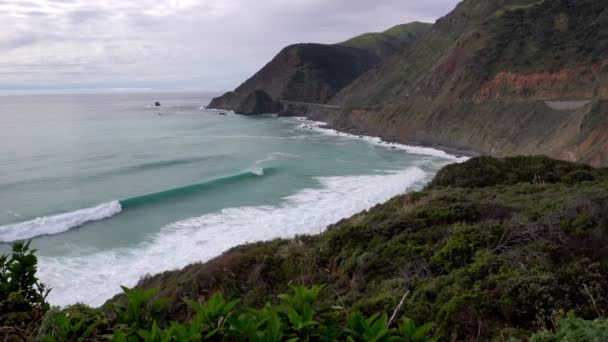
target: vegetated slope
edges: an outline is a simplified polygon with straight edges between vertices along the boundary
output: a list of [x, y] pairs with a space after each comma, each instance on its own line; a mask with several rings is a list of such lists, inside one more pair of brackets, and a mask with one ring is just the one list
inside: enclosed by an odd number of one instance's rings
[[413, 23], [398, 26], [381, 33], [360, 36], [344, 43], [332, 45], [316, 44], [297, 44], [286, 47], [271, 61], [253, 76], [233, 91], [212, 100], [209, 108], [236, 110], [244, 99], [251, 93], [257, 90], [263, 90], [276, 100], [284, 100], [314, 103], [325, 103], [330, 99], [340, 90], [362, 74], [388, 57], [409, 45], [431, 25], [420, 23]]
[[587, 319], [597, 318], [608, 310], [608, 299], [603, 295], [608, 289], [608, 190], [608, 171], [541, 157], [524, 157], [501, 159], [483, 157], [443, 168], [424, 191], [400, 196], [336, 224], [320, 235], [258, 243], [237, 247], [208, 262], [142, 279], [139, 286], [145, 288], [160, 287], [160, 296], [170, 298], [169, 314], [172, 319], [186, 320], [190, 315], [181, 298], [208, 298], [219, 290], [226, 295], [241, 298], [245, 305], [262, 306], [264, 302], [276, 300], [276, 294], [287, 292], [290, 285], [328, 284], [321, 300], [330, 305], [336, 304], [366, 313], [392, 312], [405, 293], [409, 291], [400, 316], [412, 318], [419, 323], [434, 321], [435, 332], [449, 340], [488, 340], [492, 338], [525, 337], [538, 329], [555, 329], [556, 319], [569, 313]]
[[338, 44], [338, 45], [354, 47], [368, 50], [373, 52], [380, 57], [384, 59], [401, 51], [406, 47], [410, 45], [422, 34], [428, 31], [432, 25], [428, 23], [416, 22], [398, 25], [382, 32], [377, 32], [367, 33], [360, 35]]
[[412, 46], [363, 75], [342, 90], [331, 102], [344, 107], [344, 111], [318, 112], [313, 117], [327, 120], [335, 128], [361, 133], [380, 135], [388, 139], [409, 143], [467, 148], [481, 153], [501, 156], [517, 154], [547, 154], [560, 159], [581, 161], [595, 165], [608, 165], [607, 152], [596, 149], [597, 143], [606, 146], [606, 101], [608, 97], [608, 8], [602, 0], [496, 0], [488, 1], [464, 0], [454, 11], [442, 18]]

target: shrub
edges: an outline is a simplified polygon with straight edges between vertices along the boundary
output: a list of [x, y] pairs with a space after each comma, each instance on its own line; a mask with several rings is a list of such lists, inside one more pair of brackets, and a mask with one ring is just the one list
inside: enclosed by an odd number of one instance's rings
[[76, 304], [63, 309], [55, 308], [51, 309], [43, 318], [38, 333], [38, 339], [44, 342], [63, 341], [84, 341], [93, 336], [98, 335], [107, 328], [108, 320], [99, 309], [91, 308], [85, 305], [80, 304]]
[[557, 331], [553, 332], [546, 331], [537, 333], [530, 338], [530, 342], [553, 342], [566, 341], [591, 342], [608, 341], [608, 320], [604, 319], [600, 319], [592, 321], [579, 319], [580, 318], [568, 318], [562, 320], [558, 323], [559, 327]]
[[555, 160], [542, 156], [531, 156], [527, 157], [513, 157], [500, 159], [491, 157], [481, 157], [473, 158], [463, 163], [449, 165], [440, 170], [428, 188], [447, 187], [463, 187], [474, 188], [489, 187], [499, 185], [511, 185], [519, 183], [558, 183], [564, 181], [578, 181], [577, 177], [586, 180], [592, 180], [590, 176], [596, 171], [588, 166], [562, 161]]
[[21, 325], [40, 318], [49, 308], [46, 298], [50, 291], [45, 285], [40, 282], [36, 276], [37, 266], [37, 258], [35, 255], [35, 250], [30, 250], [30, 243], [16, 242], [12, 246], [12, 255], [0, 255], [0, 324], [5, 325]]

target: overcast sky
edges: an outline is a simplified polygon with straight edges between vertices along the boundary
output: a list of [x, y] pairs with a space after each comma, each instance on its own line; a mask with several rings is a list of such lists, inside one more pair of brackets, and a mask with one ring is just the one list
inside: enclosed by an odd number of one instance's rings
[[67, 88], [78, 89], [116, 88], [189, 89], [217, 91], [232, 89], [270, 60], [283, 46], [298, 42], [335, 43], [364, 32], [381, 31], [396, 24], [416, 21], [433, 22], [451, 10], [460, 0], [173, 0], [0, 0], [0, 91]]

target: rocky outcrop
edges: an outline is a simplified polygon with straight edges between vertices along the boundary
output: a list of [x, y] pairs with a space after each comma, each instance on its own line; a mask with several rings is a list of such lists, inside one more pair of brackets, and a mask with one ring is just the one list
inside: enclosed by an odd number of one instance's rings
[[236, 110], [241, 103], [253, 92], [257, 90], [263, 90], [273, 98], [279, 100], [291, 100], [316, 103], [325, 103], [341, 89], [373, 66], [379, 63], [380, 59], [372, 53], [363, 49], [339, 46], [316, 44], [297, 44], [284, 49], [269, 63], [261, 70], [235, 90], [212, 100], [208, 107], [215, 109], [223, 109]]
[[262, 90], [256, 90], [245, 97], [245, 99], [240, 103], [236, 109], [236, 113], [246, 115], [272, 114], [276, 114], [282, 111], [283, 107], [280, 102], [276, 101], [268, 94]]
[[400, 25], [381, 33], [366, 34], [342, 43], [333, 45], [315, 44], [297, 44], [286, 47], [271, 61], [252, 77], [245, 82], [236, 89], [212, 100], [208, 108], [236, 110], [249, 94], [256, 90], [263, 90], [276, 100], [281, 100], [323, 104], [327, 102], [342, 89], [360, 76], [392, 55], [410, 45], [429, 28], [430, 24], [416, 23]]

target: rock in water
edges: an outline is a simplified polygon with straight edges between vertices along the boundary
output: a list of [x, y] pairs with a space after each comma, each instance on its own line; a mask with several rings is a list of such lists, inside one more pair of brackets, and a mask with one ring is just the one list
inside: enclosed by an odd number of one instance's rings
[[156, 101], [158, 102], [155, 102], [154, 106], [156, 107], [160, 107], [161, 106], [160, 102]]
[[273, 99], [269, 94], [262, 90], [256, 90], [248, 95], [242, 103], [239, 106], [236, 111], [237, 113], [245, 115], [255, 115], [273, 113], [278, 113], [282, 111], [283, 107], [281, 103]]

